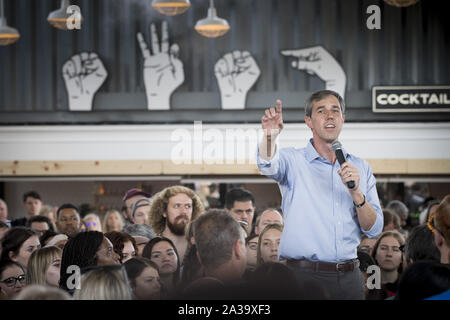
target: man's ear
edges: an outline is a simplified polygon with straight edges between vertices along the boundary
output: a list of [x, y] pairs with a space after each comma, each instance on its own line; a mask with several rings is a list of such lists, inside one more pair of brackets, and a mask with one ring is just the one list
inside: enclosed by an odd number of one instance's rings
[[244, 251], [243, 253], [241, 241], [239, 238], [235, 243], [234, 246], [233, 251], [234, 249], [234, 254], [238, 260], [243, 258], [243, 255], [247, 254]]
[[435, 230], [434, 235], [434, 237], [435, 243], [438, 248], [441, 248], [443, 244], [444, 240], [443, 238], [437, 230]]
[[309, 116], [305, 116], [304, 121], [305, 119], [305, 122], [310, 129], [312, 129], [312, 124], [311, 117]]

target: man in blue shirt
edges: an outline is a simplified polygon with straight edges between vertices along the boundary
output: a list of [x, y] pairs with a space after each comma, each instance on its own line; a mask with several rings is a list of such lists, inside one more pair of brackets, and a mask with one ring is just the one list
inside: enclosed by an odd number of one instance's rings
[[[279, 252], [280, 258], [288, 260], [287, 264], [294, 270], [301, 281], [312, 281], [324, 288], [331, 299], [364, 299], [364, 285], [357, 258], [357, 248], [360, 242], [362, 232], [370, 238], [375, 238], [381, 233], [383, 226], [383, 217], [376, 188], [376, 181], [367, 162], [343, 150], [346, 161], [340, 166], [331, 145], [339, 137], [345, 118], [345, 105], [341, 96], [333, 91], [323, 90], [315, 93], [308, 99], [305, 110], [305, 121], [313, 136], [305, 148], [285, 148], [277, 150], [276, 139], [283, 128], [282, 109], [281, 101], [277, 99], [276, 108], [267, 109], [261, 121], [264, 135], [259, 145], [257, 159], [258, 166], [261, 173], [277, 181], [282, 195], [282, 208], [285, 218], [285, 225], [280, 244]], [[354, 189], [348, 189], [347, 181], [354, 181]]]

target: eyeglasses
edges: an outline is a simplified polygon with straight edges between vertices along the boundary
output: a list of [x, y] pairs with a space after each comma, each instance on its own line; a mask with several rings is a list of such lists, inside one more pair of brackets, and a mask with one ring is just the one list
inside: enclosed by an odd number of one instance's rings
[[427, 222], [427, 226], [432, 233], [436, 232], [434, 231], [437, 230], [441, 235], [443, 234], [440, 230], [436, 228], [435, 223], [435, 215], [433, 212], [429, 217]]
[[23, 274], [18, 277], [11, 277], [4, 280], [0, 281], [1, 283], [5, 283], [8, 287], [14, 287], [16, 284], [18, 280], [20, 284], [24, 284], [25, 282], [25, 275]]
[[95, 226], [99, 225], [95, 222], [87, 222], [84, 224], [88, 227], [91, 226]]

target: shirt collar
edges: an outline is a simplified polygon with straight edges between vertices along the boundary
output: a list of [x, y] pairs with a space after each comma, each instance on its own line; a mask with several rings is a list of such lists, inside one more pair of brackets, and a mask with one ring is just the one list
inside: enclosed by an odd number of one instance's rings
[[[311, 138], [308, 143], [306, 147], [306, 159], [310, 162], [318, 158], [322, 158], [321, 157], [317, 152], [313, 145], [313, 138]], [[346, 152], [346, 151], [342, 146], [342, 149], [345, 159], [348, 159], [350, 155]]]

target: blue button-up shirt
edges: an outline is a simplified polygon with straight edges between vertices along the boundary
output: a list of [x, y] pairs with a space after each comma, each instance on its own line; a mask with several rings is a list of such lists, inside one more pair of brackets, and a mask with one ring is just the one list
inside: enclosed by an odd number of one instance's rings
[[272, 159], [268, 161], [261, 158], [258, 149], [257, 161], [258, 167], [261, 173], [277, 181], [282, 195], [282, 208], [285, 220], [285, 224], [280, 243], [279, 252], [280, 258], [295, 259], [301, 259], [305, 258], [312, 261], [335, 262], [348, 260], [357, 258], [357, 247], [361, 241], [361, 231], [370, 238], [375, 238], [380, 234], [383, 228], [383, 216], [376, 188], [376, 181], [368, 163], [362, 159], [347, 153], [343, 148], [344, 157], [358, 169], [360, 176], [359, 190], [365, 195], [367, 201], [375, 210], [377, 215], [375, 223], [367, 232], [360, 227], [356, 210], [351, 196], [347, 187], [342, 181], [338, 173], [340, 166], [337, 160], [333, 165], [325, 158], [320, 156], [312, 145], [312, 138], [305, 148], [284, 148], [276, 151]]

